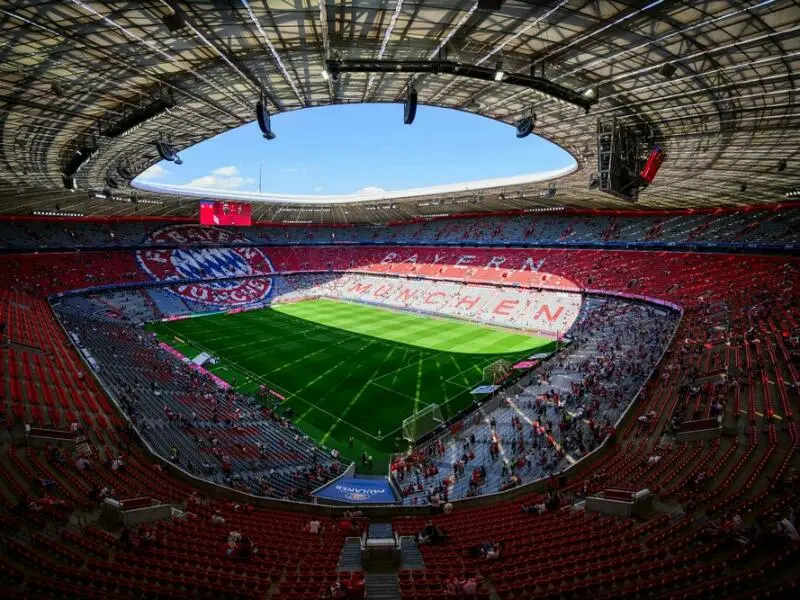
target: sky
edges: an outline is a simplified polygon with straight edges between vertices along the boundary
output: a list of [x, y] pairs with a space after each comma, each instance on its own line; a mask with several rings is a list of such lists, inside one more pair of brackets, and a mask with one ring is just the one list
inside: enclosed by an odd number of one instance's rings
[[228, 190], [259, 191], [259, 166], [263, 192], [306, 195], [345, 194], [388, 191], [548, 171], [570, 166], [574, 161], [565, 151], [535, 135], [517, 140], [514, 127], [472, 114], [443, 108], [420, 106], [413, 126], [403, 124], [403, 104], [353, 104], [320, 107], [279, 114], [273, 117], [271, 127], [278, 137], [270, 141], [264, 140], [255, 122], [226, 132], [180, 152], [183, 165], [162, 161], [140, 175], [139, 180], [156, 183]]

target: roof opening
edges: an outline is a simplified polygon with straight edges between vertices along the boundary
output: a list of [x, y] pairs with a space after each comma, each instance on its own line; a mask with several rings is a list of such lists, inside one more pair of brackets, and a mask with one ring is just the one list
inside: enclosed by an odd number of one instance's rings
[[399, 191], [490, 180], [530, 176], [540, 180], [575, 167], [575, 161], [564, 149], [535, 135], [518, 140], [515, 128], [504, 123], [470, 113], [439, 107], [420, 106], [413, 126], [403, 125], [403, 105], [386, 103], [325, 106], [273, 116], [271, 126], [277, 137], [269, 141], [264, 140], [256, 122], [223, 133], [181, 152], [182, 165], [165, 161], [155, 164], [135, 179], [135, 185], [151, 188], [197, 190], [212, 196], [212, 190], [233, 195], [239, 192], [253, 200], [259, 192], [265, 194], [264, 200], [277, 196], [316, 197], [315, 202], [324, 202], [327, 197], [376, 197]]

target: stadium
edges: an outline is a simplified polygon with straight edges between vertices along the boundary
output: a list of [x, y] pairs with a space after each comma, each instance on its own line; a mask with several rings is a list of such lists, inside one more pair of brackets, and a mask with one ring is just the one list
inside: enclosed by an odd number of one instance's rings
[[[7, 599], [120, 598], [495, 600], [796, 598], [800, 581], [800, 441], [793, 411], [800, 406], [800, 4], [795, 0], [611, 2], [492, 0], [179, 1], [13, 0], [0, 4], [0, 154], [0, 507], [0, 590]], [[235, 131], [273, 149], [291, 130], [284, 117], [352, 105], [351, 131], [367, 128], [358, 111], [374, 104], [392, 106], [397, 124], [446, 136], [425, 111], [448, 109], [502, 128], [509, 142], [544, 140], [568, 157], [568, 166], [536, 172], [421, 184], [411, 176], [396, 190], [369, 186], [356, 193], [267, 192], [232, 167], [215, 168], [202, 188], [151, 176], [190, 165], [196, 150]], [[477, 138], [455, 152], [488, 165], [508, 160]], [[339, 162], [350, 139], [305, 140]]]

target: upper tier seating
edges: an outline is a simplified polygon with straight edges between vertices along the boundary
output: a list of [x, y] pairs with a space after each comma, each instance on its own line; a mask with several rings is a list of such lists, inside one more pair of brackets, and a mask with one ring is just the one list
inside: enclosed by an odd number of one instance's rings
[[[645, 216], [615, 216], [554, 213], [462, 218], [441, 218], [381, 227], [340, 226], [336, 227], [268, 225], [235, 229], [236, 233], [255, 243], [272, 245], [357, 243], [376, 244], [542, 244], [631, 243], [694, 244], [703, 243], [785, 245], [800, 243], [800, 208], [785, 207], [777, 210], [676, 215], [672, 214]], [[42, 249], [101, 248], [149, 244], [151, 233], [176, 221], [159, 223], [124, 222], [111, 224], [67, 221], [60, 223], [42, 220], [0, 221], [0, 249]], [[211, 240], [194, 239], [192, 243], [211, 243]]]

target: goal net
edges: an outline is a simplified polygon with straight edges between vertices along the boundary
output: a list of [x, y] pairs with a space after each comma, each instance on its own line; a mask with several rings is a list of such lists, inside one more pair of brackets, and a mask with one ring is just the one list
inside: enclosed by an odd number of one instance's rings
[[403, 438], [414, 443], [432, 431], [437, 427], [444, 422], [440, 407], [436, 404], [432, 404], [423, 408], [404, 420], [402, 426]]
[[483, 381], [495, 384], [502, 382], [508, 375], [511, 371], [513, 367], [512, 363], [506, 360], [500, 359], [485, 367], [483, 371]]

